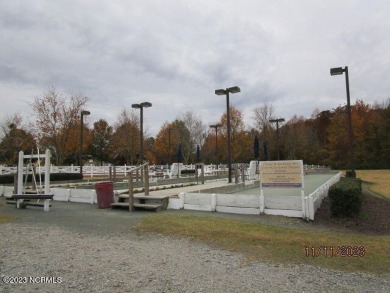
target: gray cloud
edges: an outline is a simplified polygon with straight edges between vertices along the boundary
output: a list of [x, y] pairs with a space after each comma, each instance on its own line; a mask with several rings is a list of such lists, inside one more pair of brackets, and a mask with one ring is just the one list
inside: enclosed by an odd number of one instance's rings
[[329, 67], [349, 65], [350, 71], [352, 101], [362, 97], [368, 102], [381, 101], [389, 97], [390, 81], [390, 40], [387, 35], [390, 28], [389, 7], [385, 0], [365, 1], [286, 1], [207, 1], [144, 1], [140, 2], [122, 1], [109, 2], [105, 1], [14, 1], [9, 0], [0, 2], [0, 98], [5, 108], [0, 112], [0, 121], [5, 114], [17, 110], [27, 116], [31, 115], [30, 106], [22, 102], [43, 94], [51, 85], [62, 91], [82, 94], [89, 97], [90, 120], [106, 119], [112, 123], [120, 110], [142, 100], [148, 100], [154, 104], [146, 115], [151, 133], [156, 134], [164, 121], [170, 121], [188, 110], [199, 112], [206, 123], [217, 121], [225, 109], [224, 99], [214, 95], [214, 89], [240, 85], [242, 93], [232, 96], [232, 103], [244, 112], [245, 121], [250, 124], [251, 110], [265, 101], [273, 103], [277, 114], [289, 118], [295, 114], [309, 116], [315, 108], [328, 109], [345, 103], [345, 86], [342, 78], [330, 77]]

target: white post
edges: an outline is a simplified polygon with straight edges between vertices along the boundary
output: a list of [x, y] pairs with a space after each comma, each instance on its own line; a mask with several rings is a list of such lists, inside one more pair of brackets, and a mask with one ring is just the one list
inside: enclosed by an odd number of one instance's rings
[[314, 203], [312, 195], [310, 198], [309, 196], [309, 218], [310, 220], [314, 220], [315, 210]]
[[47, 149], [45, 153], [45, 179], [44, 183], [45, 187], [45, 194], [50, 194], [50, 166], [51, 168], [50, 160], [51, 154], [50, 150]]
[[303, 169], [301, 175], [302, 185], [301, 192], [302, 208], [302, 217], [305, 218], [307, 214], [306, 211], [305, 199], [304, 186], [304, 174]]
[[260, 213], [264, 213], [265, 207], [265, 202], [263, 188], [259, 189], [261, 190], [259, 199], [259, 203]]
[[124, 168], [124, 172], [126, 178], [127, 176], [127, 166], [125, 163]]
[[[21, 195], [23, 192], [23, 171], [24, 155], [23, 151], [21, 151], [19, 152], [18, 165], [18, 172], [17, 190], [17, 194]], [[17, 208], [20, 208], [20, 204], [24, 201], [23, 200], [17, 199], [16, 204]]]
[[178, 195], [180, 200], [180, 205], [179, 203], [180, 209], [184, 209], [185, 195], [185, 194], [183, 191], [182, 193], [178, 193], [180, 194]]
[[49, 199], [45, 199], [44, 202], [44, 211], [47, 211], [45, 212], [49, 211], [50, 204], [49, 203], [50, 200]]
[[211, 211], [216, 211], [217, 195], [215, 194], [211, 194]]
[[23, 195], [23, 171], [24, 155], [23, 151], [21, 151], [19, 152], [18, 167], [18, 173], [17, 194], [21, 195], [22, 193]]
[[96, 191], [95, 190], [91, 190], [91, 195], [90, 199], [91, 199], [90, 203], [93, 204], [94, 204], [95, 199], [97, 195], [96, 196]]

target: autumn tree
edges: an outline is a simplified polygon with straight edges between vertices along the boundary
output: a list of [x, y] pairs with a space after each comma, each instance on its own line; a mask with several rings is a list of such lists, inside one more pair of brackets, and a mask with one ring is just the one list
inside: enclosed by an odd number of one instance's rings
[[[390, 140], [386, 135], [386, 128], [385, 124], [386, 118], [384, 117], [385, 109], [380, 107], [374, 108], [368, 104], [364, 103], [363, 100], [357, 100], [355, 104], [351, 106], [352, 128], [353, 135], [354, 161], [355, 168], [386, 168], [386, 163], [390, 154], [386, 149], [385, 144]], [[326, 163], [336, 168], [350, 168], [350, 156], [351, 152], [349, 140], [348, 117], [346, 107], [340, 107], [333, 110], [332, 115], [332, 119], [327, 128], [327, 148], [326, 146], [327, 156]]]
[[[232, 162], [239, 162], [248, 161], [250, 156], [246, 154], [252, 153], [251, 150], [251, 137], [245, 129], [242, 112], [232, 105], [230, 108], [230, 126], [231, 140]], [[220, 122], [222, 125], [221, 130], [221, 134], [217, 136], [221, 138], [222, 143], [218, 145], [218, 151], [221, 155], [221, 161], [227, 162], [227, 154], [228, 156], [227, 147], [227, 116], [225, 112], [221, 117]]]
[[317, 164], [326, 164], [326, 160], [328, 156], [327, 150], [328, 138], [328, 128], [332, 120], [334, 113], [330, 110], [318, 111], [320, 110], [315, 110], [310, 118], [313, 122], [313, 128], [316, 133], [319, 148], [317, 156]]
[[202, 156], [205, 163], [214, 163], [212, 164], [226, 163], [226, 161], [221, 159], [225, 156], [225, 152], [226, 148], [223, 145], [227, 143], [226, 140], [226, 135], [221, 132], [222, 126], [223, 125], [218, 122], [219, 125], [216, 130], [215, 128], [210, 128], [206, 135], [201, 148], [202, 152]]
[[381, 107], [378, 111], [381, 118], [380, 121], [379, 127], [380, 131], [378, 135], [378, 139], [380, 142], [380, 148], [381, 152], [380, 156], [381, 164], [379, 167], [385, 169], [390, 169], [390, 99], [388, 99], [386, 107], [385, 104], [382, 109]]
[[137, 114], [133, 110], [131, 111], [124, 109], [119, 115], [115, 124], [114, 125], [114, 132], [112, 136], [111, 145], [111, 159], [117, 164], [123, 165], [124, 164], [128, 164], [132, 165], [136, 164], [139, 158], [140, 146], [140, 130], [138, 121], [139, 121]]
[[280, 134], [282, 158], [289, 160], [293, 160], [300, 159], [304, 161], [309, 164], [319, 164], [318, 160], [319, 144], [316, 131], [315, 130], [315, 125], [311, 119], [306, 119], [302, 116], [299, 117], [295, 115], [280, 129]]
[[171, 164], [173, 159], [173, 146], [177, 146], [179, 142], [179, 136], [177, 131], [176, 133], [176, 128], [173, 127], [172, 123], [165, 122], [162, 126], [159, 132], [156, 137], [154, 145], [154, 155], [158, 164]]
[[69, 96], [59, 92], [54, 87], [45, 94], [41, 97], [37, 97], [33, 104], [33, 108], [36, 118], [34, 126], [35, 130], [38, 134], [39, 143], [42, 147], [49, 148], [55, 157], [55, 160], [58, 165], [62, 164], [65, 158], [74, 151], [79, 145], [78, 141], [79, 135], [76, 128], [80, 129], [80, 115], [81, 111], [85, 106], [87, 101], [86, 97], [73, 95]]
[[209, 130], [205, 137], [205, 138], [202, 145], [201, 144], [203, 162], [206, 163], [211, 163], [216, 164], [220, 162], [218, 158], [218, 149], [216, 153], [216, 144], [215, 140], [216, 140], [215, 130], [213, 129], [214, 130]]
[[165, 164], [179, 161], [178, 160], [178, 152], [179, 144], [181, 144], [183, 159], [183, 163], [188, 163], [190, 156], [193, 151], [191, 147], [190, 138], [190, 131], [186, 128], [185, 123], [181, 120], [177, 119], [171, 123], [165, 122], [157, 135], [154, 146], [154, 153], [156, 158], [156, 162], [161, 164]]
[[91, 136], [90, 152], [93, 157], [97, 159], [102, 163], [104, 162], [108, 162], [110, 158], [110, 154], [111, 150], [110, 151], [111, 142], [113, 134], [113, 127], [109, 126], [106, 120], [100, 119], [94, 123], [94, 125]]
[[155, 138], [153, 137], [148, 137], [145, 139], [144, 146], [145, 156], [150, 164], [156, 164], [157, 162], [157, 161], [154, 150], [155, 148]]
[[22, 124], [22, 118], [20, 114], [15, 114], [6, 118], [1, 127], [2, 133], [2, 138], [0, 142], [0, 161], [6, 164], [15, 165], [18, 161], [18, 152], [21, 151], [25, 152], [26, 154], [30, 154], [36, 147], [36, 142], [33, 136]]
[[375, 108], [361, 100], [357, 100], [355, 104], [352, 108], [352, 120], [354, 139], [354, 154], [355, 164], [357, 168], [366, 169], [377, 168], [381, 167], [386, 169], [390, 166], [383, 162], [389, 162], [388, 158], [390, 154], [386, 146], [389, 142], [389, 134], [386, 130], [386, 120], [388, 121], [389, 117], [386, 118], [384, 107], [377, 105]]
[[18, 113], [14, 113], [14, 114], [6, 116], [4, 120], [5, 121], [2, 121], [0, 128], [0, 139], [4, 138], [9, 132], [11, 128], [22, 128], [22, 124], [23, 120], [22, 116]]

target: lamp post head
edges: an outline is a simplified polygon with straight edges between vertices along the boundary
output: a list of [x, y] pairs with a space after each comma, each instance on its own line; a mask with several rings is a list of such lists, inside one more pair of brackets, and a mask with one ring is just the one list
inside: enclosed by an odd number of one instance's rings
[[283, 122], [286, 120], [284, 118], [281, 118], [277, 119], [271, 119], [268, 121], [272, 123], [279, 122]]
[[219, 90], [215, 90], [215, 94], [218, 95], [226, 95], [226, 90], [222, 89], [217, 89]]
[[218, 124], [220, 123], [216, 124], [210, 125], [210, 128], [217, 128], [222, 126], [222, 124]]
[[345, 72], [345, 68], [339, 67], [335, 68], [331, 68], [330, 70], [330, 74], [331, 76], [336, 75], [341, 75]]
[[144, 103], [136, 104], [132, 104], [132, 108], [134, 108], [138, 109], [151, 107], [153, 105], [149, 102], [142, 102]]
[[239, 93], [240, 92], [240, 88], [237, 86], [233, 86], [235, 87], [231, 87], [226, 90], [229, 91], [231, 93]]
[[215, 94], [218, 95], [225, 95], [229, 92], [232, 93], [236, 93], [240, 92], [240, 88], [237, 86], [233, 86], [235, 87], [231, 87], [226, 89], [221, 89], [215, 90]]
[[152, 104], [149, 102], [144, 102], [140, 104], [141, 106], [145, 108], [152, 107]]
[[85, 116], [90, 115], [90, 112], [85, 110], [84, 110], [82, 111], [81, 112], [81, 116]]

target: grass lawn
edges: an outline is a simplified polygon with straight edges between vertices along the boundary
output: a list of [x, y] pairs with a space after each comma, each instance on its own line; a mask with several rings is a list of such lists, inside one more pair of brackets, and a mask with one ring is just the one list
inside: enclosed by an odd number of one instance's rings
[[366, 182], [371, 183], [370, 190], [388, 199], [390, 199], [390, 170], [357, 170], [356, 172], [356, 176]]
[[0, 213], [0, 224], [12, 222], [14, 222], [17, 218], [12, 216], [2, 215]]
[[[311, 229], [286, 228], [244, 221], [221, 219], [188, 215], [172, 215], [156, 214], [145, 219], [137, 226], [141, 231], [161, 233], [181, 237], [188, 237], [195, 240], [199, 240], [216, 247], [238, 252], [244, 253], [249, 261], [261, 261], [274, 263], [295, 264], [305, 264], [347, 271], [363, 271], [378, 274], [390, 274], [390, 259], [388, 255], [390, 248], [390, 236], [371, 236], [358, 234], [321, 231]], [[338, 256], [331, 256], [331, 246], [335, 255], [338, 251]], [[355, 245], [356, 256], [352, 256]], [[346, 253], [346, 246], [352, 248]]]
[[[390, 246], [390, 236], [374, 236], [357, 233], [346, 233], [336, 232], [331, 229], [321, 231], [310, 228], [301, 228], [279, 227], [258, 223], [235, 220], [220, 219], [188, 215], [172, 215], [156, 214], [145, 219], [137, 226], [141, 231], [161, 233], [181, 237], [187, 237], [207, 243], [228, 250], [244, 253], [249, 261], [253, 260], [273, 263], [296, 264], [306, 264], [340, 270], [351, 271], [361, 271], [378, 274], [390, 274], [390, 260], [389, 256]], [[372, 183], [370, 190], [390, 200], [390, 170], [357, 170], [357, 177], [366, 182]], [[333, 255], [337, 253], [337, 256], [331, 256], [333, 251]]]

